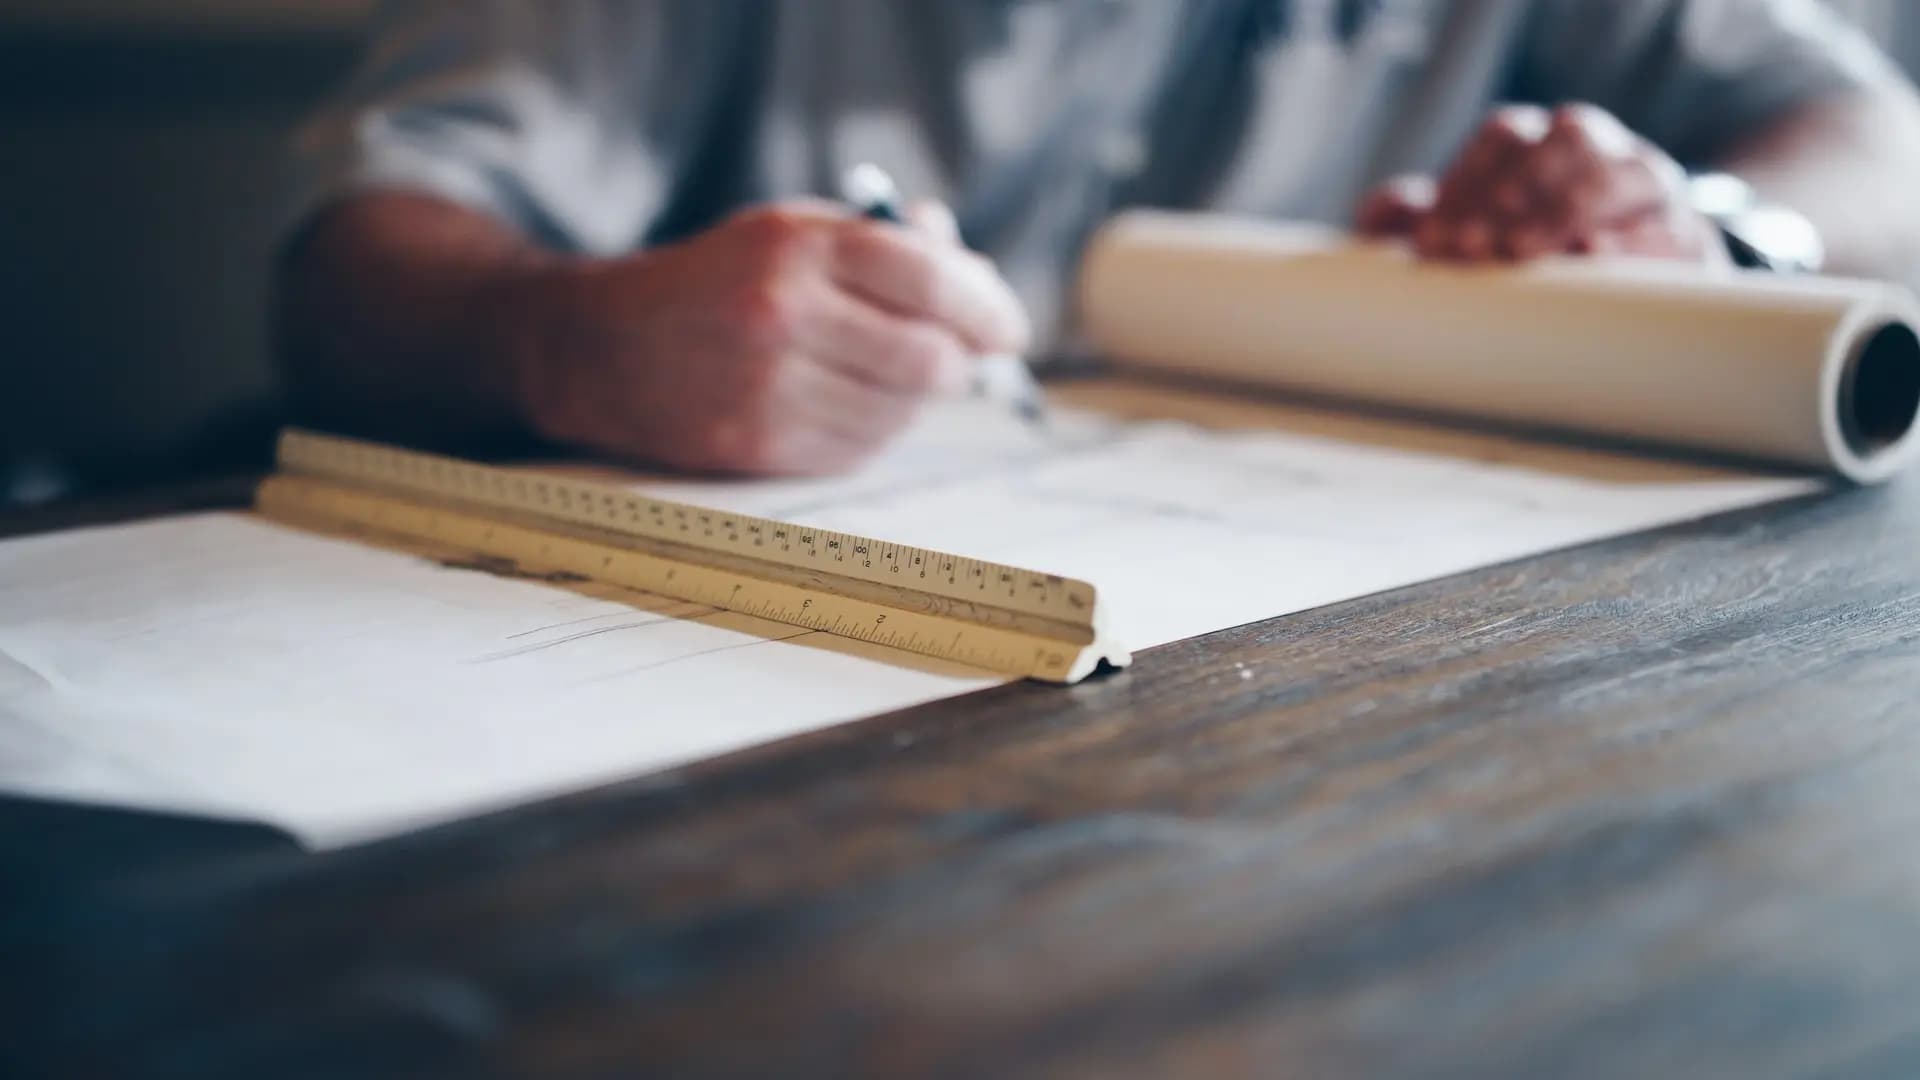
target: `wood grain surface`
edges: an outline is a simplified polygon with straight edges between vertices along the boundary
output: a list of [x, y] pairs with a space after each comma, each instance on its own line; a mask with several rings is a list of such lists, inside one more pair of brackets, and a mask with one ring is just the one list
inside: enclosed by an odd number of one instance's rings
[[1075, 687], [1008, 686], [506, 813], [321, 857], [269, 842], [103, 879], [19, 907], [0, 926], [15, 1075], [370, 1076], [1920, 1076], [1920, 482], [1849, 491], [1559, 553], [1151, 650], [1128, 672]]

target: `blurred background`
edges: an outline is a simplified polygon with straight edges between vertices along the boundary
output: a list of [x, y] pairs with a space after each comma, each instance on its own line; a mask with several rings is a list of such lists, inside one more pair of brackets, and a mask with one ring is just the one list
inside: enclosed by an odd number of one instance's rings
[[[123, 487], [190, 473], [246, 467], [262, 453], [275, 416], [275, 389], [264, 326], [267, 268], [282, 203], [281, 150], [289, 130], [351, 65], [377, 0], [0, 0], [0, 289], [6, 318], [0, 341], [0, 504], [42, 501], [78, 491]], [[1831, 0], [1912, 69], [1920, 69], [1920, 0]]]
[[257, 451], [276, 396], [264, 342], [266, 274], [281, 185], [279, 158], [288, 130], [349, 67], [375, 4], [372, 0], [0, 0], [0, 289], [6, 315], [0, 342], [0, 502], [45, 499], [68, 487], [121, 486], [228, 464]]

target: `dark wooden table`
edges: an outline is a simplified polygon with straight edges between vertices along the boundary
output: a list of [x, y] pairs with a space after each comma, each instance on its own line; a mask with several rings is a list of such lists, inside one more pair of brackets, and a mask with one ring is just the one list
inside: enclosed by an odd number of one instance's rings
[[15, 803], [0, 809], [9, 910], [0, 932], [0, 1028], [18, 1076], [839, 1075], [1920, 1077], [1920, 477], [1883, 491], [1850, 491], [1560, 553], [1155, 649], [1124, 674], [1069, 689], [1019, 684], [823, 732], [700, 765], [365, 847], [310, 857], [270, 831]]

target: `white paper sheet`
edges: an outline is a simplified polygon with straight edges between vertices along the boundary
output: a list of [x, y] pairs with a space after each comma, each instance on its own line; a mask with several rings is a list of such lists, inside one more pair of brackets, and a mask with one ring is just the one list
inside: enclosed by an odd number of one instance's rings
[[906, 445], [859, 476], [841, 479], [735, 483], [625, 478], [650, 491], [680, 500], [930, 546], [1090, 581], [1099, 588], [1113, 639], [1134, 650], [1580, 542], [1817, 490], [1816, 480], [1745, 473], [1671, 460], [1544, 443], [1412, 421], [1179, 390], [1143, 381], [1103, 380], [1057, 391], [1053, 433], [1039, 435], [1008, 415], [957, 407], [929, 417]]
[[[299, 532], [237, 512], [197, 515], [0, 542], [0, 791], [274, 822], [316, 848], [363, 840], [994, 684], [995, 677], [796, 628], [612, 589], [508, 580], [407, 554]], [[1079, 388], [1043, 437], [986, 405], [941, 406], [889, 455], [855, 477], [822, 481], [711, 483], [631, 478], [636, 484], [690, 501], [878, 535], [1081, 577], [1100, 586], [1117, 638], [1135, 649], [1552, 548], [1817, 489], [1810, 479], [1758, 476], [1359, 417], [1106, 384]]]

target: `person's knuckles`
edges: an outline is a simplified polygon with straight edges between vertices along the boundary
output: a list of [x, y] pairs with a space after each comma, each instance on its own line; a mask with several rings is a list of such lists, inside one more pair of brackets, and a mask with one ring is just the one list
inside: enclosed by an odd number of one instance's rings
[[1526, 181], [1530, 186], [1535, 200], [1544, 203], [1554, 202], [1575, 181], [1594, 167], [1596, 158], [1591, 148], [1550, 137], [1541, 141], [1529, 156]]
[[1579, 145], [1604, 158], [1621, 159], [1634, 154], [1642, 142], [1636, 134], [1608, 110], [1587, 102], [1572, 102], [1557, 107], [1553, 112], [1548, 138]]
[[1507, 259], [1518, 262], [1527, 262], [1552, 254], [1560, 249], [1562, 235], [1551, 225], [1538, 219], [1533, 219], [1515, 225], [1506, 231], [1502, 239], [1502, 255]]
[[1510, 175], [1499, 177], [1490, 187], [1488, 207], [1500, 221], [1511, 223], [1520, 222], [1536, 211], [1532, 184], [1525, 175]]
[[1453, 256], [1458, 260], [1468, 262], [1480, 262], [1487, 261], [1497, 256], [1498, 233], [1492, 221], [1484, 216], [1472, 216], [1461, 221], [1455, 228], [1452, 244]]
[[1538, 172], [1542, 182], [1568, 188], [1591, 182], [1592, 178], [1603, 175], [1611, 163], [1627, 156], [1608, 148], [1596, 134], [1596, 125], [1583, 119], [1585, 112], [1569, 112], [1570, 106], [1557, 113], [1553, 128], [1542, 141]]
[[1462, 159], [1485, 168], [1498, 167], [1508, 155], [1540, 141], [1550, 127], [1547, 114], [1536, 106], [1519, 105], [1504, 107], [1493, 112], [1482, 125]]
[[1463, 207], [1453, 214], [1436, 213], [1424, 219], [1416, 230], [1413, 239], [1415, 252], [1424, 259], [1447, 262], [1474, 262], [1486, 258], [1492, 243], [1493, 225], [1482, 204]]
[[1448, 171], [1442, 185], [1440, 200], [1443, 206], [1483, 205], [1500, 179], [1512, 173], [1519, 158], [1542, 138], [1548, 126], [1546, 113], [1534, 106], [1510, 106], [1495, 111], [1484, 121]]
[[884, 375], [884, 384], [903, 393], [919, 396], [956, 392], [965, 386], [968, 360], [961, 343], [951, 334], [935, 326], [906, 322], [892, 329]]
[[1452, 246], [1452, 229], [1448, 220], [1437, 215], [1426, 218], [1417, 228], [1413, 237], [1416, 252], [1424, 258], [1437, 259], [1449, 257]]
[[1573, 236], [1590, 235], [1604, 225], [1616, 193], [1614, 170], [1596, 167], [1577, 172], [1560, 185], [1551, 195], [1552, 219], [1559, 228]]
[[807, 292], [798, 282], [779, 272], [770, 270], [750, 276], [729, 301], [724, 316], [729, 324], [741, 334], [746, 348], [757, 353], [770, 353], [786, 347], [801, 335], [810, 310]]
[[1507, 146], [1481, 143], [1479, 150], [1470, 149], [1442, 179], [1434, 211], [1438, 216], [1459, 220], [1482, 213], [1489, 204], [1491, 191], [1508, 167]]
[[1483, 158], [1476, 157], [1469, 162], [1464, 154], [1440, 179], [1431, 214], [1442, 218], [1459, 216], [1476, 211], [1485, 202], [1485, 194], [1490, 178], [1497, 174], [1497, 166], [1489, 165], [1482, 167]]
[[743, 212], [729, 223], [730, 231], [747, 247], [749, 256], [757, 261], [778, 263], [801, 258], [817, 258], [823, 249], [828, 231], [836, 224], [836, 220], [811, 207], [778, 202]]

